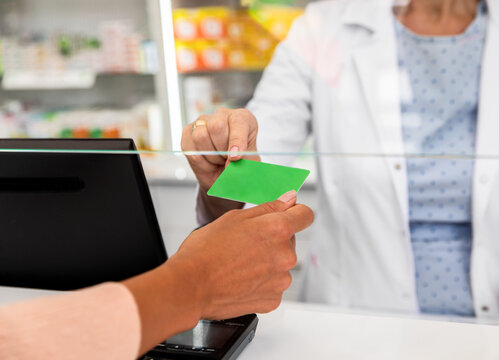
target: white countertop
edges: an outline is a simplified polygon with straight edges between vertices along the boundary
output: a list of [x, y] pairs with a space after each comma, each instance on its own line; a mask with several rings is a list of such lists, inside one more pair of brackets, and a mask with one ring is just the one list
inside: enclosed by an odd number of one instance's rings
[[254, 339], [240, 356], [238, 360], [271, 359], [343, 359], [347, 360], [368, 359], [398, 360], [403, 359], [450, 359], [454, 360], [467, 359], [499, 359], [499, 326], [481, 324], [446, 321], [407, 316], [403, 317], [363, 314], [322, 306], [299, 303], [283, 303], [280, 308], [269, 314], [259, 316], [260, 320]]
[[[269, 314], [260, 315], [255, 338], [241, 354], [238, 360], [271, 359], [288, 360], [301, 359], [343, 359], [347, 360], [370, 359], [409, 359], [450, 359], [454, 360], [467, 359], [477, 360], [482, 359], [499, 359], [499, 326], [481, 323], [473, 319], [441, 319], [427, 317], [384, 315], [338, 309], [320, 305], [289, 302], [284, 302], [277, 310]], [[31, 290], [0, 287], [0, 305], [57, 292]]]

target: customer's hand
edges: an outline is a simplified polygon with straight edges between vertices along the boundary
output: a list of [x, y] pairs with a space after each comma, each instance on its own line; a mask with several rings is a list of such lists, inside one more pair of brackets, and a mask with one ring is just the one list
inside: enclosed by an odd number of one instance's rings
[[[256, 119], [247, 109], [238, 109], [234, 110], [230, 109], [220, 108], [214, 114], [201, 116], [193, 123], [186, 126], [183, 131], [181, 145], [183, 151], [214, 151], [233, 152], [256, 151], [256, 141], [258, 128]], [[224, 169], [229, 160], [233, 162], [242, 158], [238, 155], [231, 156], [223, 155], [194, 155], [187, 158], [197, 178], [202, 191], [206, 192], [212, 185]], [[255, 160], [260, 160], [258, 156], [245, 156], [245, 158]]]
[[231, 211], [208, 225], [190, 234], [177, 252], [160, 267], [123, 282], [134, 296], [139, 312], [142, 332], [141, 354], [164, 339], [195, 326], [200, 319], [221, 319], [234, 317], [253, 312], [267, 312], [276, 308], [280, 303], [282, 294], [289, 286], [291, 282], [290, 269], [296, 264], [295, 241], [294, 234], [308, 227], [313, 221], [313, 212], [305, 205], [296, 205], [296, 193], [293, 191], [282, 196], [278, 200], [249, 209]]
[[183, 277], [190, 273], [190, 281], [194, 281], [199, 292], [201, 318], [220, 319], [233, 317], [252, 312], [266, 313], [279, 306], [283, 292], [291, 285], [290, 271], [297, 261], [294, 234], [311, 225], [314, 216], [312, 210], [303, 205], [295, 205], [297, 194], [293, 191], [280, 198], [285, 202], [278, 200], [245, 210], [233, 210], [212, 223], [192, 233], [184, 242], [178, 251], [167, 263], [172, 266], [182, 268]]

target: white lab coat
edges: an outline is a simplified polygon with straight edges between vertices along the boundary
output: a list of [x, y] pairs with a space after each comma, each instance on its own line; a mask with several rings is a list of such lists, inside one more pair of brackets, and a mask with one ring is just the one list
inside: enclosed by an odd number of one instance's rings
[[[313, 134], [315, 151], [337, 153], [404, 154], [400, 110], [402, 78], [398, 70], [396, 42], [392, 11], [393, 0], [332, 0], [312, 3], [304, 15], [295, 22], [287, 38], [277, 49], [248, 107], [255, 115], [259, 123], [258, 151], [300, 151], [308, 135]], [[407, 176], [404, 157], [371, 158], [339, 158], [323, 156], [317, 158], [318, 174], [318, 206], [316, 210], [315, 235], [311, 243], [302, 290], [303, 300], [351, 307], [410, 312], [418, 312], [413, 259], [409, 233]], [[499, 181], [497, 160], [480, 160], [475, 163], [472, 201], [473, 223], [473, 241], [471, 265], [472, 292], [477, 316], [499, 316]], [[477, 155], [499, 155], [499, 2], [490, 0], [488, 29], [484, 54], [476, 148]], [[294, 157], [268, 156], [263, 158], [277, 163], [290, 163]]]

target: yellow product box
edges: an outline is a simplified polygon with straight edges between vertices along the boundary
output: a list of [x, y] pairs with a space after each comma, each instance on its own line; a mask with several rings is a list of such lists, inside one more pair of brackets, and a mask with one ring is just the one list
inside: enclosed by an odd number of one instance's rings
[[239, 70], [260, 70], [264, 68], [268, 63], [271, 57], [271, 54], [255, 52], [253, 48], [249, 47], [241, 46], [233, 46], [227, 50], [227, 54], [228, 64], [229, 68]]
[[175, 43], [175, 45], [177, 68], [179, 72], [187, 72], [198, 71], [202, 69], [202, 67], [198, 52], [197, 46], [195, 41], [184, 42], [177, 40]]
[[232, 46], [227, 50], [227, 55], [228, 67], [232, 69], [245, 70], [251, 69], [253, 64], [252, 55], [250, 50], [242, 46]]
[[272, 53], [267, 53], [263, 54], [255, 54], [254, 59], [252, 66], [252, 69], [257, 70], [262, 70], [268, 65], [272, 58]]
[[203, 70], [213, 71], [217, 71], [224, 70], [228, 68], [227, 59], [227, 43], [219, 41], [215, 42], [211, 41], [200, 41], [198, 44], [198, 53], [200, 58], [201, 66]]
[[226, 7], [206, 7], [202, 8], [197, 8], [197, 15], [200, 37], [204, 39], [211, 40], [218, 40], [226, 38], [227, 34], [227, 25], [230, 13], [230, 10]]
[[244, 44], [251, 49], [257, 58], [262, 59], [270, 59], [278, 43], [277, 39], [274, 38], [271, 34], [264, 32], [253, 32], [247, 36]]
[[261, 53], [273, 53], [274, 50], [278, 42], [276, 39], [268, 34], [256, 34], [255, 36], [251, 37], [251, 44], [255, 51]]
[[250, 15], [279, 41], [285, 38], [294, 20], [303, 14], [304, 10], [300, 8], [281, 6], [262, 6], [251, 10], [250, 11]]
[[247, 36], [252, 34], [256, 32], [260, 32], [264, 30], [249, 16], [248, 11], [233, 11], [228, 21], [227, 30], [227, 34], [230, 41], [237, 42], [243, 42]]
[[174, 8], [172, 18], [173, 16], [174, 35], [177, 40], [194, 40], [198, 39], [200, 35], [198, 27], [198, 11], [195, 9], [186, 9], [180, 8], [175, 10]]

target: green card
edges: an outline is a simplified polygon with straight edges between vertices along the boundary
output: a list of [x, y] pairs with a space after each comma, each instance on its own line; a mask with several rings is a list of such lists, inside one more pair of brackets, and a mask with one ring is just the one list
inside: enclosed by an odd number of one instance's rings
[[208, 191], [207, 195], [259, 205], [263, 203], [273, 201], [277, 199], [283, 194], [292, 190], [298, 191], [311, 171], [307, 170], [242, 159], [241, 160], [230, 163]]

